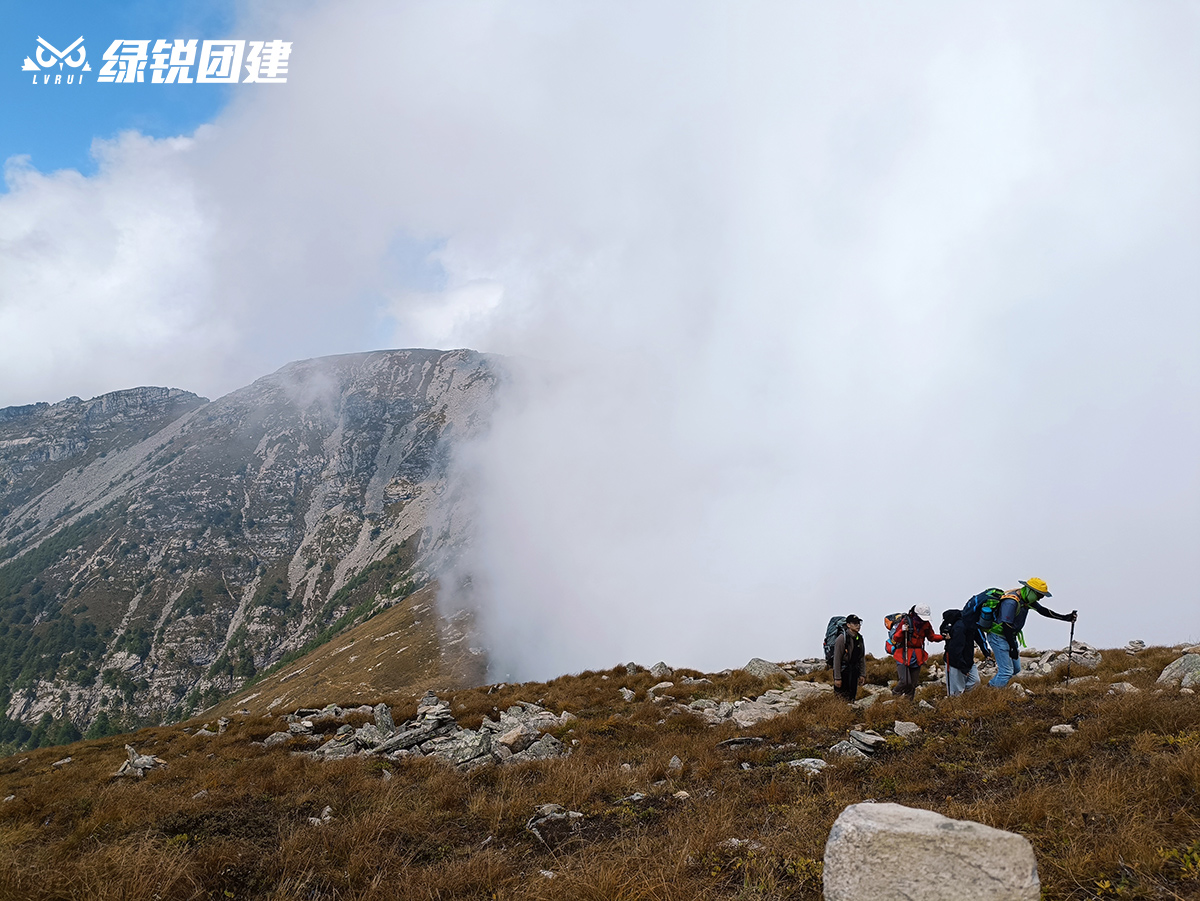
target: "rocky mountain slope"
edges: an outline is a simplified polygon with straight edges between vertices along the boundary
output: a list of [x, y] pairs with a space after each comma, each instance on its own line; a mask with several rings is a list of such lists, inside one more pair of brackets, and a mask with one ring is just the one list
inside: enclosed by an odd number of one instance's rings
[[361, 899], [655, 899], [659, 901], [850, 901], [854, 899], [1179, 899], [1200, 897], [1200, 703], [1200, 647], [1077, 648], [1068, 684], [1066, 650], [1047, 652], [1049, 668], [1002, 689], [979, 687], [952, 699], [941, 682], [926, 681], [913, 699], [891, 695], [895, 663], [868, 657], [863, 698], [852, 707], [835, 695], [824, 667], [795, 677], [765, 661], [717, 673], [626, 664], [537, 683], [452, 687], [411, 681], [403, 668], [374, 682], [387, 660], [403, 661], [423, 635], [403, 620], [406, 604], [388, 610], [290, 665], [198, 720], [0, 758], [0, 897], [28, 899]]
[[495, 359], [469, 351], [403, 350], [331, 357], [294, 363], [214, 402], [174, 388], [137, 388], [96, 398], [0, 409], [0, 669], [1, 742], [19, 743], [36, 724], [70, 735], [94, 722], [100, 712], [127, 723], [177, 718], [215, 701], [291, 652], [428, 584], [439, 563], [452, 558], [464, 539], [460, 498], [447, 481], [451, 448], [483, 427], [499, 377]]

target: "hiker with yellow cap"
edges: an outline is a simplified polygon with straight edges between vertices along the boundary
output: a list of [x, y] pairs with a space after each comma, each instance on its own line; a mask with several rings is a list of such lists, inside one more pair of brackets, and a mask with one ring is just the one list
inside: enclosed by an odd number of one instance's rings
[[1056, 613], [1040, 603], [1043, 598], [1052, 596], [1044, 579], [1035, 577], [1021, 583], [1021, 588], [1011, 590], [1001, 595], [995, 609], [994, 621], [980, 626], [985, 630], [997, 664], [997, 674], [990, 680], [989, 685], [996, 688], [1005, 686], [1020, 669], [1018, 641], [1024, 646], [1022, 630], [1029, 611], [1034, 610], [1045, 617], [1074, 623], [1077, 619], [1077, 610], [1067, 614]]

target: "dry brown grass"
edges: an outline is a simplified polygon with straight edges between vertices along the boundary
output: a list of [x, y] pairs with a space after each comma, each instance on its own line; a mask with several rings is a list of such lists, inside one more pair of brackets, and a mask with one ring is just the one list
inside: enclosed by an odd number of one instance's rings
[[[570, 758], [462, 773], [429, 759], [394, 763], [362, 758], [327, 763], [249, 745], [283, 723], [261, 715], [236, 718], [227, 734], [209, 740], [162, 728], [0, 760], [0, 811], [0, 899], [340, 899], [654, 899], [818, 899], [823, 846], [834, 818], [847, 804], [871, 798], [923, 807], [1021, 832], [1034, 843], [1046, 899], [1200, 897], [1200, 701], [1171, 690], [1155, 696], [1153, 679], [1174, 653], [1153, 648], [1134, 657], [1105, 651], [1100, 686], [1054, 695], [1052, 677], [1028, 681], [1038, 697], [1024, 702], [1009, 692], [984, 689], [950, 700], [935, 686], [924, 686], [917, 697], [940, 698], [931, 712], [905, 700], [856, 712], [830, 696], [746, 732], [766, 739], [758, 746], [725, 752], [716, 743], [739, 732], [644, 699], [653, 677], [617, 669], [516, 686], [462, 690], [449, 697], [461, 724], [470, 726], [519, 699], [577, 713], [579, 721], [558, 736], [574, 747]], [[884, 730], [896, 719], [915, 720], [925, 731], [909, 741], [894, 740], [870, 763], [840, 761], [813, 780], [786, 766], [788, 759], [820, 755], [858, 723]], [[586, 814], [579, 832], [546, 845], [524, 828], [536, 808], [551, 801]], [[738, 672], [691, 691], [672, 689], [682, 702], [698, 696], [735, 700], [771, 686]], [[127, 741], [170, 762], [142, 780], [112, 779]], [[1143, 690], [1135, 696], [1108, 696], [1104, 689], [1116, 674], [1137, 664], [1147, 671], [1125, 677]], [[415, 711], [416, 692], [386, 697], [401, 718]], [[1049, 736], [1049, 725], [1074, 722], [1075, 735]], [[875, 661], [867, 671], [874, 682], [886, 677], [887, 661]], [[308, 824], [328, 804], [334, 821], [318, 828]], [[627, 705], [616, 692], [623, 685], [638, 693]], [[685, 761], [682, 773], [668, 770], [673, 754]], [[50, 764], [69, 753], [74, 762], [56, 770]], [[328, 697], [340, 703], [378, 698]]]

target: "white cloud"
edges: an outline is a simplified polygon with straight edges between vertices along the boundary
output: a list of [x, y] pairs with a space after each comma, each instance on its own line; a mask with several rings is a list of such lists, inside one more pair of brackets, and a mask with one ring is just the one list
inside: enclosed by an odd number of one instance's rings
[[[95, 179], [31, 173], [0, 204], [0, 310], [32, 336], [21, 372], [54, 372], [33, 362], [73, 338], [77, 359], [123, 383], [173, 381], [216, 394], [289, 359], [362, 348], [373, 332], [399, 344], [464, 344], [541, 360], [560, 377], [531, 381], [506, 405], [491, 442], [474, 459], [483, 493], [477, 566], [502, 664], [525, 676], [636, 656], [707, 665], [816, 653], [815, 633], [829, 613], [854, 608], [869, 620], [921, 600], [948, 608], [986, 585], [1042, 575], [1066, 608], [1080, 606], [1082, 638], [1172, 640], [1195, 623], [1200, 497], [1197, 469], [1197, 167], [1200, 115], [1191, 67], [1199, 24], [1185, 7], [928, 4], [918, 8], [851, 4], [467, 5], [363, 2], [250, 11], [295, 42], [287, 87], [243, 92], [212, 128], [179, 145], [124, 139]], [[58, 338], [31, 298], [48, 296], [76, 316], [60, 278], [88, 284], [90, 304], [126, 327], [97, 331], [122, 345], [128, 369], [106, 369], [83, 327]], [[438, 291], [394, 265], [396, 241], [429, 247], [448, 287]], [[67, 247], [18, 235], [48, 234], [86, 197], [91, 225]], [[87, 391], [83, 365], [49, 379], [15, 402]], [[182, 204], [190, 212], [168, 237], [135, 223]], [[1053, 622], [1030, 626], [1034, 643], [1062, 642]], [[208, 372], [177, 364], [201, 345]], [[113, 256], [115, 232], [144, 250]]]

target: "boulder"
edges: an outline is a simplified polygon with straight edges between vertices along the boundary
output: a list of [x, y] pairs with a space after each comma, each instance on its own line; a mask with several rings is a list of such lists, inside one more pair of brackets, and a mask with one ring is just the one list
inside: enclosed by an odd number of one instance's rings
[[825, 760], [818, 758], [804, 758], [788, 761], [788, 767], [799, 769], [807, 775], [814, 776], [820, 774], [828, 765]]
[[760, 678], [767, 678], [775, 676], [787, 676], [786, 670], [776, 664], [760, 658], [752, 658], [742, 669], [750, 675]]
[[922, 731], [916, 723], [903, 721], [895, 721], [893, 729], [896, 735], [903, 737], [914, 735]]
[[974, 822], [951, 819], [933, 812], [890, 803], [861, 803], [848, 806], [835, 821], [824, 850], [824, 901], [946, 901], [1038, 901], [1041, 889], [1032, 847], [1025, 837]]
[[1166, 666], [1156, 681], [1160, 684], [1176, 685], [1182, 688], [1194, 688], [1200, 684], [1200, 654], [1194, 653], [1188, 653]]
[[661, 680], [673, 676], [673, 670], [663, 662], [661, 661], [651, 667], [650, 674], [656, 678]]
[[523, 751], [531, 745], [540, 737], [539, 730], [523, 723], [510, 730], [498, 736], [495, 740], [495, 744], [502, 745], [514, 753]]
[[886, 738], [872, 730], [861, 731], [859, 730], [852, 730], [849, 735], [849, 740], [866, 753], [873, 753], [880, 747], [886, 744]]
[[865, 760], [869, 759], [869, 755], [855, 744], [847, 740], [844, 740], [837, 743], [830, 748], [830, 753], [836, 756]]
[[619, 692], [624, 701], [629, 702], [633, 701], [635, 696], [635, 692], [627, 687], [622, 687]]
[[386, 703], [380, 703], [373, 708], [374, 720], [376, 727], [387, 736], [395, 731], [395, 725], [391, 710]]
[[289, 741], [293, 734], [289, 731], [280, 731], [270, 734], [264, 741], [264, 746], [271, 747]]
[[1123, 694], [1138, 693], [1139, 689], [1131, 683], [1125, 681], [1113, 683], [1109, 689], [1108, 694]]

